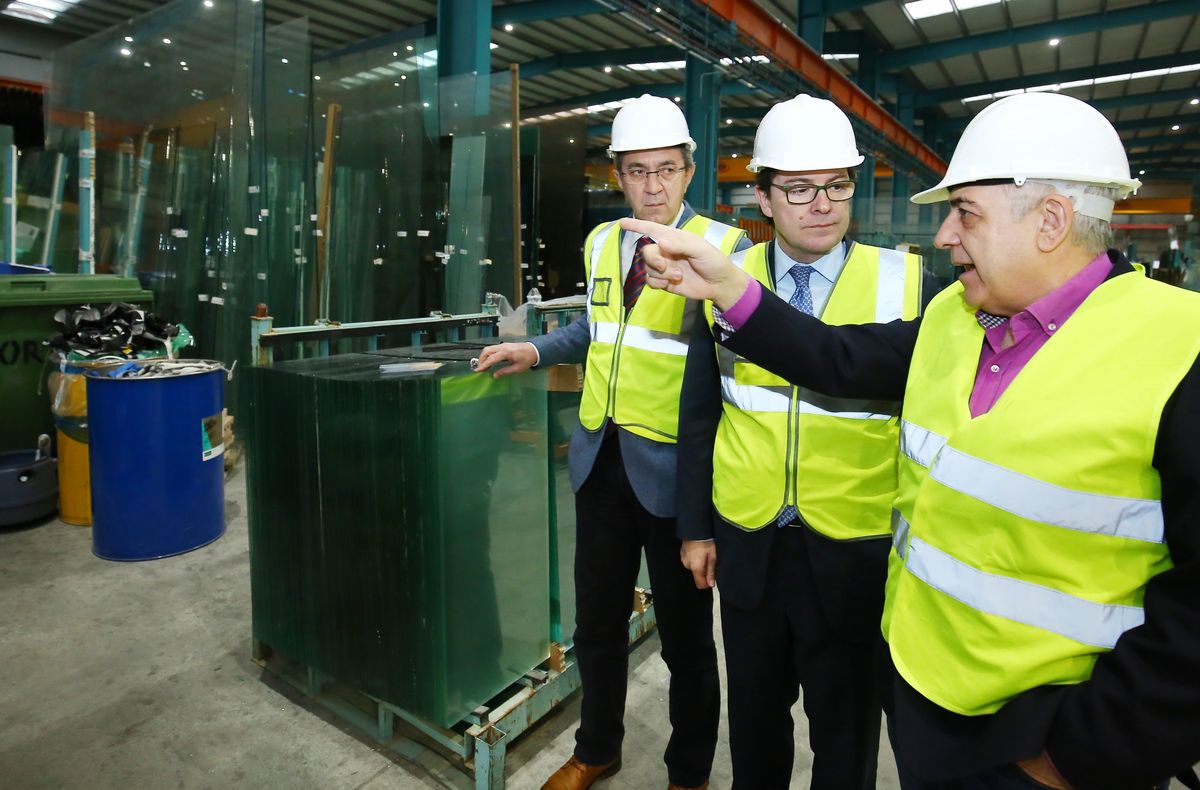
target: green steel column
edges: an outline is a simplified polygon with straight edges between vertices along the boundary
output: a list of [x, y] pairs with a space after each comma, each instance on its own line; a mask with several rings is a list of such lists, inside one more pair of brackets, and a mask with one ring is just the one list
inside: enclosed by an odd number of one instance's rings
[[723, 185], [719, 187], [720, 195], [720, 202], [725, 205], [730, 205], [732, 202], [732, 187], [729, 185]]
[[824, 54], [824, 32], [826, 20], [825, 5], [825, 0], [798, 0], [797, 9], [797, 17], [798, 21], [797, 30], [798, 35], [819, 54]]
[[438, 42], [438, 75], [443, 79], [461, 75], [475, 74], [479, 77], [474, 90], [475, 115], [482, 117], [489, 113], [490, 63], [490, 35], [492, 12], [491, 0], [438, 0], [437, 36]]
[[873, 100], [877, 100], [879, 92], [879, 78], [880, 72], [878, 64], [879, 51], [871, 46], [863, 46], [859, 56], [859, 70], [855, 78], [858, 85]]
[[441, 77], [473, 73], [482, 75], [490, 73], [490, 37], [492, 5], [490, 0], [438, 0], [437, 34], [438, 40], [438, 70]]
[[864, 162], [857, 168], [856, 189], [853, 199], [853, 214], [856, 219], [858, 240], [868, 243], [873, 243], [874, 235], [877, 230], [875, 219], [875, 163], [874, 156], [866, 151]]
[[720, 96], [720, 74], [713, 65], [689, 53], [686, 58], [685, 99], [685, 112], [690, 132], [697, 145], [695, 153], [696, 170], [686, 198], [695, 210], [711, 212], [714, 208], [716, 195], [719, 106]]
[[[900, 235], [908, 232], [907, 227], [909, 187], [909, 173], [896, 165], [894, 169], [893, 182], [893, 192], [891, 216], [892, 233], [897, 236], [896, 241], [901, 241]], [[915, 104], [913, 91], [907, 80], [899, 79], [897, 87], [897, 118], [905, 128], [915, 132]]]

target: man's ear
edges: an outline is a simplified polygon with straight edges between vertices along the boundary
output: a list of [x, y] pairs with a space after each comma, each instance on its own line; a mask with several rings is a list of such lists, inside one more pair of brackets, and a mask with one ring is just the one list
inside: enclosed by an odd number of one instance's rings
[[760, 188], [756, 185], [755, 190], [755, 195], [761, 211], [766, 217], [774, 219], [769, 200], [767, 194]]
[[1044, 199], [1039, 210], [1039, 224], [1037, 234], [1037, 244], [1040, 251], [1050, 252], [1060, 247], [1069, 237], [1076, 215], [1072, 202], [1068, 197], [1058, 194], [1053, 194]]

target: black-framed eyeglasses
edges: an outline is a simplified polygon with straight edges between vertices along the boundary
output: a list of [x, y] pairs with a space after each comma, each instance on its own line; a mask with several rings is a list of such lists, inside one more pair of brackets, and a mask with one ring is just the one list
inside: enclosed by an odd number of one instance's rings
[[668, 165], [654, 170], [648, 170], [644, 168], [634, 167], [624, 171], [617, 171], [632, 184], [644, 184], [650, 175], [657, 175], [661, 183], [671, 183], [688, 168]]
[[843, 202], [851, 199], [855, 191], [855, 180], [844, 180], [822, 185], [804, 184], [782, 185], [771, 182], [771, 186], [776, 188], [783, 192], [788, 202], [794, 205], [805, 205], [813, 202], [819, 193], [824, 191], [828, 199], [833, 202]]

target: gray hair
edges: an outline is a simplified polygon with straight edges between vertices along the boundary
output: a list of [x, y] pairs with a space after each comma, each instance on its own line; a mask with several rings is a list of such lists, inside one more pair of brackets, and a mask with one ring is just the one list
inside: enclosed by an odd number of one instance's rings
[[[1035, 209], [1043, 199], [1053, 194], [1071, 195], [1080, 193], [1097, 196], [1116, 202], [1124, 196], [1122, 189], [1069, 181], [1030, 179], [1021, 186], [1014, 184], [1007, 186], [1013, 219], [1021, 219]], [[1082, 248], [1090, 255], [1098, 255], [1113, 246], [1114, 242], [1110, 221], [1082, 214], [1077, 209], [1069, 236], [1071, 243]]]
[[[691, 169], [695, 164], [694, 155], [692, 150], [687, 144], [682, 144], [677, 147], [680, 151], [684, 161], [684, 169]], [[623, 159], [624, 155], [631, 152], [615, 152], [610, 155], [614, 161], [614, 166], [618, 171], [622, 171], [623, 167]]]

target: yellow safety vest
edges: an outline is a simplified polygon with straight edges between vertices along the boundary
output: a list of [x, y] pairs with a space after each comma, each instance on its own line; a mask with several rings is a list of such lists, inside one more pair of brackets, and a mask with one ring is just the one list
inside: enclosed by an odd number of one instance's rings
[[[608, 418], [632, 433], [660, 442], [674, 443], [677, 437], [679, 400], [691, 327], [697, 302], [647, 286], [628, 315], [624, 308], [619, 226], [616, 221], [597, 226], [588, 236], [584, 249], [588, 288], [587, 315], [591, 335], [580, 407], [580, 422], [587, 431], [600, 431]], [[697, 215], [682, 226], [729, 255], [745, 232]]]
[[[831, 539], [842, 540], [886, 536], [890, 531], [890, 516], [896, 489], [896, 461], [899, 403], [833, 398], [794, 385], [718, 345], [723, 407], [714, 449], [713, 504], [724, 520], [747, 531], [774, 524], [786, 506], [795, 506], [812, 528]], [[853, 243], [821, 318], [826, 324], [853, 324], [915, 318], [920, 312], [921, 260], [915, 255]], [[759, 244], [733, 259], [751, 276], [773, 290], [772, 267], [768, 259], [769, 244]], [[712, 326], [711, 303], [706, 303], [706, 317]]]
[[961, 298], [961, 284], [942, 292], [928, 307], [912, 358], [902, 416], [898, 494], [883, 627], [897, 671], [922, 695], [946, 709], [966, 716], [993, 713], [1018, 694], [1039, 686], [1086, 682], [1099, 655], [1112, 649], [1123, 633], [1144, 623], [1143, 598], [1147, 581], [1173, 565], [1164, 542], [1160, 478], [1152, 463], [1162, 409], [1200, 353], [1200, 296], [1149, 280], [1136, 271], [1115, 277], [1100, 285], [1019, 374], [990, 411], [972, 420], [968, 408], [985, 331]]

